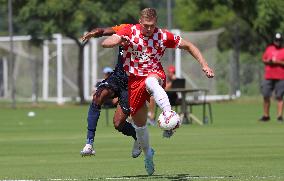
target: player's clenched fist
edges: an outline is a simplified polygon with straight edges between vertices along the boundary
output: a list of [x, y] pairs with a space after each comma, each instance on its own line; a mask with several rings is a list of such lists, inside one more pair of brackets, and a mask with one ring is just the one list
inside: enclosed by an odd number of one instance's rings
[[206, 66], [202, 68], [202, 69], [205, 73], [208, 78], [213, 78], [214, 77], [214, 73], [212, 69], [210, 67]]

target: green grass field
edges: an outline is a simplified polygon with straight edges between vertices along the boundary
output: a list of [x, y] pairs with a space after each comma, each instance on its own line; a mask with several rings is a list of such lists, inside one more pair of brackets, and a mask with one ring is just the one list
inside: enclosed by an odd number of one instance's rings
[[[265, 123], [256, 121], [261, 115], [262, 99], [243, 99], [225, 103], [213, 103], [214, 124], [202, 126], [195, 124], [182, 126], [171, 139], [163, 139], [161, 130], [156, 127], [150, 127], [150, 133], [151, 143], [156, 152], [154, 160], [157, 168], [153, 176], [148, 177], [144, 168], [143, 155], [135, 159], [130, 157], [133, 140], [118, 133], [111, 124], [106, 127], [105, 114], [103, 110], [97, 131], [96, 141], [96, 149], [97, 155], [93, 157], [82, 158], [79, 153], [84, 144], [86, 132], [86, 120], [87, 106], [68, 105], [60, 107], [48, 105], [43, 105], [33, 108], [23, 105], [15, 110], [2, 106], [0, 110], [0, 180], [112, 180], [172, 180], [176, 181], [193, 180], [201, 181], [208, 180], [272, 180], [284, 180], [284, 124], [276, 121], [275, 104], [273, 104], [271, 113], [272, 121]], [[36, 117], [28, 117], [27, 113], [32, 110], [36, 113]], [[200, 116], [200, 110], [196, 110], [196, 115]]]

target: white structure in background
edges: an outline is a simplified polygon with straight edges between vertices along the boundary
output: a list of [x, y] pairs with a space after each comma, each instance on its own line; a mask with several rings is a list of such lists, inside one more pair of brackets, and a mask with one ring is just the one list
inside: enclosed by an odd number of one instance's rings
[[[2, 83], [3, 81], [3, 92], [4, 98], [8, 98], [9, 96], [9, 72], [8, 61], [7, 57], [3, 56], [5, 57], [0, 57], [1, 60], [2, 58], [3, 66], [1, 71], [0, 69], [0, 71], [4, 72], [1, 74], [3, 75], [2, 79], [3, 77]], [[31, 36], [13, 36], [12, 39], [14, 42], [21, 41], [27, 41], [31, 40]], [[6, 37], [0, 37], [0, 42], [10, 42], [10, 37], [8, 36], [4, 36]], [[11, 49], [7, 46], [2, 46], [1, 44], [0, 48], [8, 52]], [[28, 55], [24, 53], [20, 52], [19, 55], [20, 53], [23, 57], [27, 57]], [[15, 49], [14, 48], [14, 53], [16, 54], [19, 53], [15, 51]]]
[[1, 69], [0, 71], [2, 71], [2, 86], [0, 91], [2, 91], [3, 95], [3, 97], [7, 98], [8, 96], [8, 61], [6, 57], [3, 57], [1, 61], [2, 61], [2, 70]]
[[[98, 39], [91, 39], [89, 44], [85, 45], [84, 52], [84, 75], [83, 73], [84, 79], [84, 95], [85, 99], [89, 100], [91, 95], [90, 88], [89, 69], [91, 63], [91, 85], [96, 85], [98, 78]], [[63, 76], [62, 67], [62, 52], [62, 44], [75, 43], [71, 40], [62, 40], [62, 37], [59, 33], [54, 35], [55, 40], [51, 43], [56, 43], [57, 47], [57, 74], [58, 72], [57, 81], [57, 103], [61, 104], [64, 102], [62, 86], [62, 74]], [[48, 45], [49, 41], [45, 40], [43, 48], [43, 85], [43, 100], [49, 100], [48, 93], [48, 86], [49, 82], [48, 77], [49, 77], [48, 73], [49, 67], [48, 69], [49, 62], [48, 64], [49, 58]], [[175, 52], [176, 56], [175, 55], [176, 73], [179, 78], [182, 76], [181, 69], [181, 50], [176, 48]], [[172, 32], [180, 36], [180, 30], [173, 30]], [[90, 64], [90, 53], [92, 60]], [[91, 47], [91, 52], [90, 50]]]
[[[43, 88], [42, 90], [43, 100], [48, 101], [49, 99], [48, 93], [49, 87], [49, 64], [50, 56], [48, 43], [52, 43], [56, 44], [57, 69], [57, 103], [59, 104], [63, 104], [65, 100], [66, 101], [70, 98], [64, 97], [63, 96], [63, 78], [62, 55], [63, 57], [62, 52], [63, 52], [62, 47], [63, 44], [74, 44], [74, 41], [73, 41], [69, 39], [63, 39], [61, 34], [54, 34], [53, 36], [55, 40], [51, 42], [46, 40], [44, 41], [43, 50]], [[90, 89], [89, 69], [90, 65], [90, 48], [91, 46], [92, 67], [91, 71], [92, 79], [92, 85], [94, 85], [97, 81], [97, 64], [98, 60], [97, 53], [97, 40], [95, 39], [90, 40], [91, 44], [86, 44], [84, 48], [84, 56], [83, 75], [84, 83], [83, 81], [84, 89], [84, 97], [86, 100], [90, 99], [91, 94]]]
[[[43, 48], [42, 77], [42, 99], [45, 101], [55, 100], [53, 99], [55, 98], [49, 97], [49, 82], [50, 84], [49, 77], [50, 77], [49, 73], [49, 69], [50, 59], [56, 57], [56, 87], [57, 95], [55, 99], [58, 104], [63, 104], [67, 100], [71, 99], [67, 97], [64, 97], [63, 92], [63, 80], [68, 81], [67, 77], [64, 77], [63, 70], [64, 69], [62, 61], [63, 61], [63, 45], [70, 44], [75, 44], [73, 40], [68, 39], [64, 39], [61, 34], [54, 34], [53, 36], [54, 40], [51, 41], [45, 40], [43, 44]], [[97, 82], [97, 67], [98, 69], [97, 62], [98, 57], [97, 54], [97, 39], [90, 40], [91, 44], [87, 44], [84, 49], [84, 64], [83, 68], [84, 68], [83, 72], [84, 84], [84, 95], [85, 99], [90, 99], [91, 94], [90, 87], [90, 81], [89, 77], [90, 57], [89, 55], [90, 47], [92, 47], [91, 55], [92, 59], [92, 67], [91, 71], [92, 79], [92, 86]], [[3, 73], [3, 87], [4, 97], [8, 97], [8, 65], [7, 60], [4, 56], [2, 59], [3, 63], [3, 70], [1, 70]], [[13, 39], [14, 42], [19, 41], [30, 41], [32, 36], [14, 36]], [[56, 44], [56, 53], [50, 52], [49, 47], [50, 44]], [[9, 42], [9, 37], [0, 37], [0, 42]], [[29, 56], [22, 52], [17, 52], [17, 50], [14, 50], [14, 54], [21, 55]], [[8, 51], [4, 46], [0, 46], [0, 48], [4, 49]], [[70, 80], [68, 84], [73, 84]]]
[[[176, 75], [179, 79], [180, 78], [182, 77], [181, 68], [181, 49], [177, 48], [175, 50], [175, 59]], [[175, 29], [171, 31], [172, 33], [179, 36], [181, 35], [181, 31], [177, 29]]]
[[43, 100], [47, 101], [49, 98], [48, 89], [49, 91], [49, 58], [50, 60], [49, 53], [49, 48], [48, 44], [50, 43], [54, 43], [56, 44], [56, 48], [57, 68], [57, 101], [55, 101], [59, 104], [63, 104], [64, 103], [63, 94], [63, 83], [62, 76], [63, 72], [62, 68], [62, 35], [60, 34], [54, 34], [53, 37], [56, 40], [52, 42], [45, 40], [43, 46], [43, 81], [42, 96]]
[[46, 39], [43, 44], [43, 75], [42, 96], [43, 100], [47, 100], [48, 98], [48, 93], [49, 77], [48, 79], [49, 75], [49, 53], [48, 42]]
[[[46, 101], [50, 101], [55, 100], [58, 104], [62, 104], [66, 101], [70, 100], [70, 97], [64, 97], [63, 83], [68, 81], [67, 77], [64, 77], [63, 56], [63, 45], [75, 44], [73, 40], [64, 38], [61, 34], [53, 34], [53, 41], [44, 40], [42, 48], [42, 85], [42, 100]], [[95, 85], [97, 83], [98, 79], [98, 39], [91, 39], [88, 44], [85, 45], [84, 52], [83, 78], [84, 80], [83, 84], [84, 86], [84, 98], [88, 101], [91, 97], [91, 85]], [[56, 57], [56, 97], [50, 97], [49, 92], [50, 80], [50, 60]], [[3, 58], [4, 66], [3, 65], [4, 79], [4, 92], [7, 96], [8, 88], [8, 75], [7, 77], [8, 69], [7, 60]], [[176, 49], [176, 54], [175, 59], [177, 70], [177, 76], [181, 78], [181, 62], [180, 49]], [[31, 41], [31, 36], [14, 36], [12, 41]], [[0, 37], [0, 42], [9, 42], [9, 37]], [[50, 52], [50, 45], [52, 44], [56, 46], [55, 52]], [[177, 30], [173, 30], [174, 33], [179, 35], [181, 31]], [[14, 54], [25, 54], [25, 52], [18, 52], [15, 50]], [[75, 85], [69, 79], [69, 85]], [[88, 68], [91, 67], [91, 70]], [[91, 81], [90, 78], [90, 74], [91, 76]]]
[[[38, 79], [42, 79], [42, 81], [36, 80], [42, 91], [41, 93], [36, 93], [45, 101], [54, 101], [61, 105], [66, 101], [73, 100], [78, 98], [78, 94], [77, 77], [75, 77], [77, 69], [77, 55], [78, 49], [74, 41], [64, 37], [60, 34], [53, 34], [53, 40], [44, 40], [42, 48], [38, 48], [37, 57], [25, 49], [32, 36], [14, 36], [12, 41], [23, 45], [15, 46], [14, 53], [19, 57], [16, 62], [25, 62], [25, 65], [21, 64], [16, 65], [16, 69], [25, 68], [25, 71], [31, 71], [26, 69], [31, 61], [25, 61], [31, 59], [37, 59], [40, 65], [36, 70], [42, 70], [42, 75], [38, 75]], [[84, 47], [83, 74], [84, 97], [87, 101], [91, 99], [91, 91], [94, 85], [98, 82], [98, 78], [102, 78], [100, 71], [104, 66], [116, 63], [117, 55], [116, 49], [103, 49], [98, 45], [101, 40], [92, 38]], [[175, 59], [176, 73], [177, 77], [181, 77], [185, 78], [189, 87], [196, 88], [200, 87], [205, 88], [213, 88], [213, 95], [215, 84], [200, 83], [203, 81], [200, 75], [199, 65], [192, 61], [187, 61], [192, 59], [187, 52], [183, 52], [179, 49], [175, 49]], [[216, 44], [218, 38], [218, 34], [223, 31], [221, 30], [198, 32], [185, 32], [175, 29], [171, 31], [176, 35], [180, 35], [201, 47], [206, 58], [214, 65], [214, 59], [215, 55], [212, 49], [217, 49]], [[3, 68], [2, 72], [2, 85], [3, 95], [8, 98], [9, 84], [8, 69], [9, 61], [1, 56]], [[0, 37], [0, 48], [9, 53], [9, 37]], [[217, 97], [209, 94], [208, 99], [229, 99], [233, 96], [239, 97], [240, 95], [217, 95]], [[26, 100], [33, 97], [34, 93], [33, 91], [30, 95], [30, 90], [24, 90], [25, 92], [22, 97]], [[18, 70], [18, 76], [19, 80], [28, 81], [32, 80], [28, 76], [23, 79], [21, 79], [23, 71]], [[201, 87], [205, 85], [212, 86], [210, 87]], [[23, 86], [21, 83], [17, 86]], [[165, 60], [162, 62], [167, 64]]]
[[91, 68], [92, 74], [92, 84], [90, 85], [96, 85], [98, 78], [97, 69], [98, 71], [98, 40], [96, 39], [91, 39], [90, 42], [91, 40], [91, 45], [92, 49], [91, 47], [92, 63], [92, 70]]

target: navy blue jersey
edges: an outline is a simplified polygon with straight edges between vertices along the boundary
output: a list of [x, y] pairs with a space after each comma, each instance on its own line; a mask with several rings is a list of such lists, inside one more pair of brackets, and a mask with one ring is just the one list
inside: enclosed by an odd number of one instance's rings
[[114, 70], [113, 74], [117, 77], [121, 84], [126, 88], [128, 84], [128, 77], [125, 71], [124, 72], [123, 63], [123, 47], [119, 46], [119, 50], [117, 63]]
[[117, 63], [113, 72], [111, 75], [100, 83], [96, 92], [96, 94], [102, 92], [99, 90], [103, 89], [108, 88], [112, 90], [115, 93], [113, 97], [112, 98], [118, 97], [119, 104], [121, 107], [124, 113], [128, 115], [130, 114], [130, 111], [128, 101], [128, 77], [126, 73], [123, 68], [123, 48], [121, 47], [119, 47], [119, 51]]

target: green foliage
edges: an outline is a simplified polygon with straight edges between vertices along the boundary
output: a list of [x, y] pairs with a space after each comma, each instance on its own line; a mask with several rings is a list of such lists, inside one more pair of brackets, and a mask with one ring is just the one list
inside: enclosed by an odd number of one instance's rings
[[189, 1], [185, 0], [176, 1], [175, 12], [175, 20], [178, 28], [189, 31], [197, 30], [212, 29], [222, 27], [226, 27], [225, 35], [223, 35], [220, 47], [226, 49], [230, 48], [235, 43], [233, 39], [236, 34], [238, 34], [239, 41], [242, 51], [246, 51], [255, 54], [264, 48], [266, 44], [271, 42], [272, 38], [276, 32], [283, 32], [284, 26], [284, 1], [274, 0], [206, 0], [202, 1], [196, 0]]
[[8, 14], [7, 1], [5, 0], [0, 0], [0, 35], [7, 35], [8, 33], [7, 34], [8, 30]]
[[21, 31], [31, 35], [37, 38], [50, 37], [51, 34], [56, 33], [61, 33], [73, 39], [76, 39], [86, 31], [88, 31], [95, 27], [113, 26], [114, 25], [127, 22], [130, 23], [134, 22], [140, 10], [140, 1], [122, 0], [118, 1], [114, 0], [105, 1], [101, 0], [94, 1], [90, 0], [30, 0], [28, 1], [24, 1], [20, 7], [15, 3], [18, 15], [16, 19], [17, 24], [23, 29]]
[[218, 65], [214, 71], [215, 71], [215, 77], [217, 84], [217, 94], [228, 94], [229, 90], [229, 86], [228, 82], [230, 81], [229, 78], [229, 72], [230, 68], [228, 62], [229, 62], [228, 58], [231, 52], [232, 51], [225, 51], [221, 52], [218, 52], [216, 60], [217, 60], [216, 64]]
[[284, 1], [274, 0], [268, 0], [270, 1], [264, 0], [259, 0], [256, 9], [258, 13], [258, 15], [255, 20], [253, 24], [253, 28], [267, 40], [267, 42], [271, 41], [273, 36], [274, 36], [275, 32], [282, 32], [283, 34], [284, 24]]
[[259, 95], [260, 93], [260, 83], [262, 79], [263, 68], [263, 64], [261, 60], [261, 56], [262, 52], [260, 52], [256, 55], [254, 55], [247, 53], [242, 53], [240, 57], [240, 76], [241, 88], [241, 92], [245, 95]]
[[[248, 66], [241, 67], [240, 74], [252, 73], [248, 68], [255, 63], [249, 61], [252, 59], [259, 59], [266, 45], [271, 42], [272, 38], [276, 32], [284, 33], [284, 1], [278, 0], [180, 0], [176, 1], [172, 0], [173, 10], [173, 28], [179, 28], [185, 31], [195, 31], [213, 29], [224, 27], [225, 31], [219, 36], [218, 48], [226, 53], [226, 52], [233, 49], [241, 53], [240, 59], [241, 63]], [[139, 10], [145, 7], [153, 7], [158, 10], [159, 20], [159, 25], [165, 27], [167, 23], [166, 18], [166, 0], [144, 0], [140, 1], [130, 0], [13, 0], [14, 30], [14, 34], [30, 34], [38, 44], [42, 39], [51, 38], [52, 33], [61, 33], [77, 41], [80, 36], [86, 31], [88, 31], [95, 27], [104, 27], [111, 26], [122, 23], [133, 23], [137, 22]], [[7, 35], [8, 30], [7, 13], [7, 0], [0, 0], [0, 34]], [[253, 90], [246, 87], [253, 83], [250, 78], [243, 80], [241, 79], [242, 84], [241, 88], [246, 92], [254, 92], [258, 86], [254, 86]], [[227, 92], [226, 80], [220, 80], [220, 93]], [[226, 66], [227, 61], [222, 62]], [[224, 77], [222, 72], [219, 76]], [[82, 45], [77, 42], [78, 46]]]
[[232, 49], [232, 47], [237, 46], [243, 52], [248, 52], [252, 54], [257, 54], [260, 52], [262, 52], [266, 45], [266, 42], [258, 35], [256, 31], [254, 31], [248, 23], [244, 20], [238, 17], [235, 17], [234, 21], [227, 22], [224, 26], [226, 30], [219, 37], [218, 46], [221, 51], [225, 50]]
[[[284, 1], [274, 0], [202, 0], [204, 1], [194, 0], [190, 1], [182, 0], [176, 2], [175, 13], [175, 19], [179, 28], [189, 31], [220, 28], [218, 27], [224, 27], [225, 31], [219, 36], [218, 43], [219, 50], [226, 52], [229, 50], [234, 50], [234, 56], [230, 55], [228, 56], [233, 58], [231, 62], [232, 64], [239, 65], [239, 69], [235, 66], [236, 71], [230, 71], [233, 73], [228, 73], [223, 70], [216, 70], [216, 75], [218, 91], [219, 93], [223, 93], [227, 91], [225, 74], [228, 76], [232, 75], [236, 82], [236, 87], [231, 80], [231, 92], [236, 91], [233, 89], [241, 89], [242, 93], [248, 95], [252, 95], [259, 94], [259, 88], [262, 77], [263, 68], [261, 63], [258, 62], [262, 59], [260, 55], [264, 50], [269, 42], [270, 44], [276, 32], [284, 33]], [[224, 66], [230, 63], [227, 62]], [[217, 63], [223, 63], [222, 61]]]
[[[244, 52], [240, 54], [240, 85], [241, 83], [240, 89], [243, 95], [248, 95], [250, 96], [255, 95], [259, 95], [260, 93], [260, 83], [262, 79], [263, 68], [263, 64], [261, 60], [261, 56], [262, 52], [260, 52], [256, 55], [252, 55], [252, 54]], [[216, 64], [219, 65], [215, 67], [215, 77], [217, 84], [217, 94], [228, 94], [229, 91], [230, 93], [230, 84], [231, 78], [230, 74], [231, 72], [230, 59], [232, 56], [232, 51], [222, 51], [217, 54], [217, 60]]]
[[44, 39], [52, 38], [52, 34], [59, 33], [72, 39], [75, 41], [78, 47], [78, 67], [77, 82], [79, 90], [79, 95], [81, 104], [85, 102], [83, 94], [83, 76], [81, 76], [83, 71], [83, 49], [85, 45], [79, 41], [79, 37], [84, 34], [85, 31], [89, 31], [94, 28], [99, 27], [113, 26], [117, 24], [126, 23], [133, 23], [137, 21], [138, 14], [140, 9], [141, 3], [140, 1], [126, 0], [107, 0], [109, 1], [101, 0], [21, 0], [20, 3], [14, 2], [15, 25], [16, 25], [22, 34], [29, 34], [33, 37], [33, 42], [39, 44]]
[[[148, 7], [151, 7], [156, 9], [157, 10], [158, 18], [158, 26], [164, 28], [168, 27], [167, 26], [167, 0], [142, 0], [143, 4], [141, 9]], [[174, 2], [176, 2], [172, 0], [172, 6], [174, 6]], [[173, 12], [172, 11], [172, 16], [174, 16]], [[172, 22], [173, 24], [176, 22]]]
[[203, 30], [214, 29], [218, 28], [223, 27], [225, 23], [232, 20], [234, 16], [235, 16], [233, 11], [229, 9], [230, 8], [222, 4], [217, 3], [217, 1], [213, 1], [207, 0], [203, 1], [195, 0], [189, 1], [185, 0], [176, 1], [176, 2], [174, 10], [174, 19], [178, 28], [188, 31], [199, 30]]

